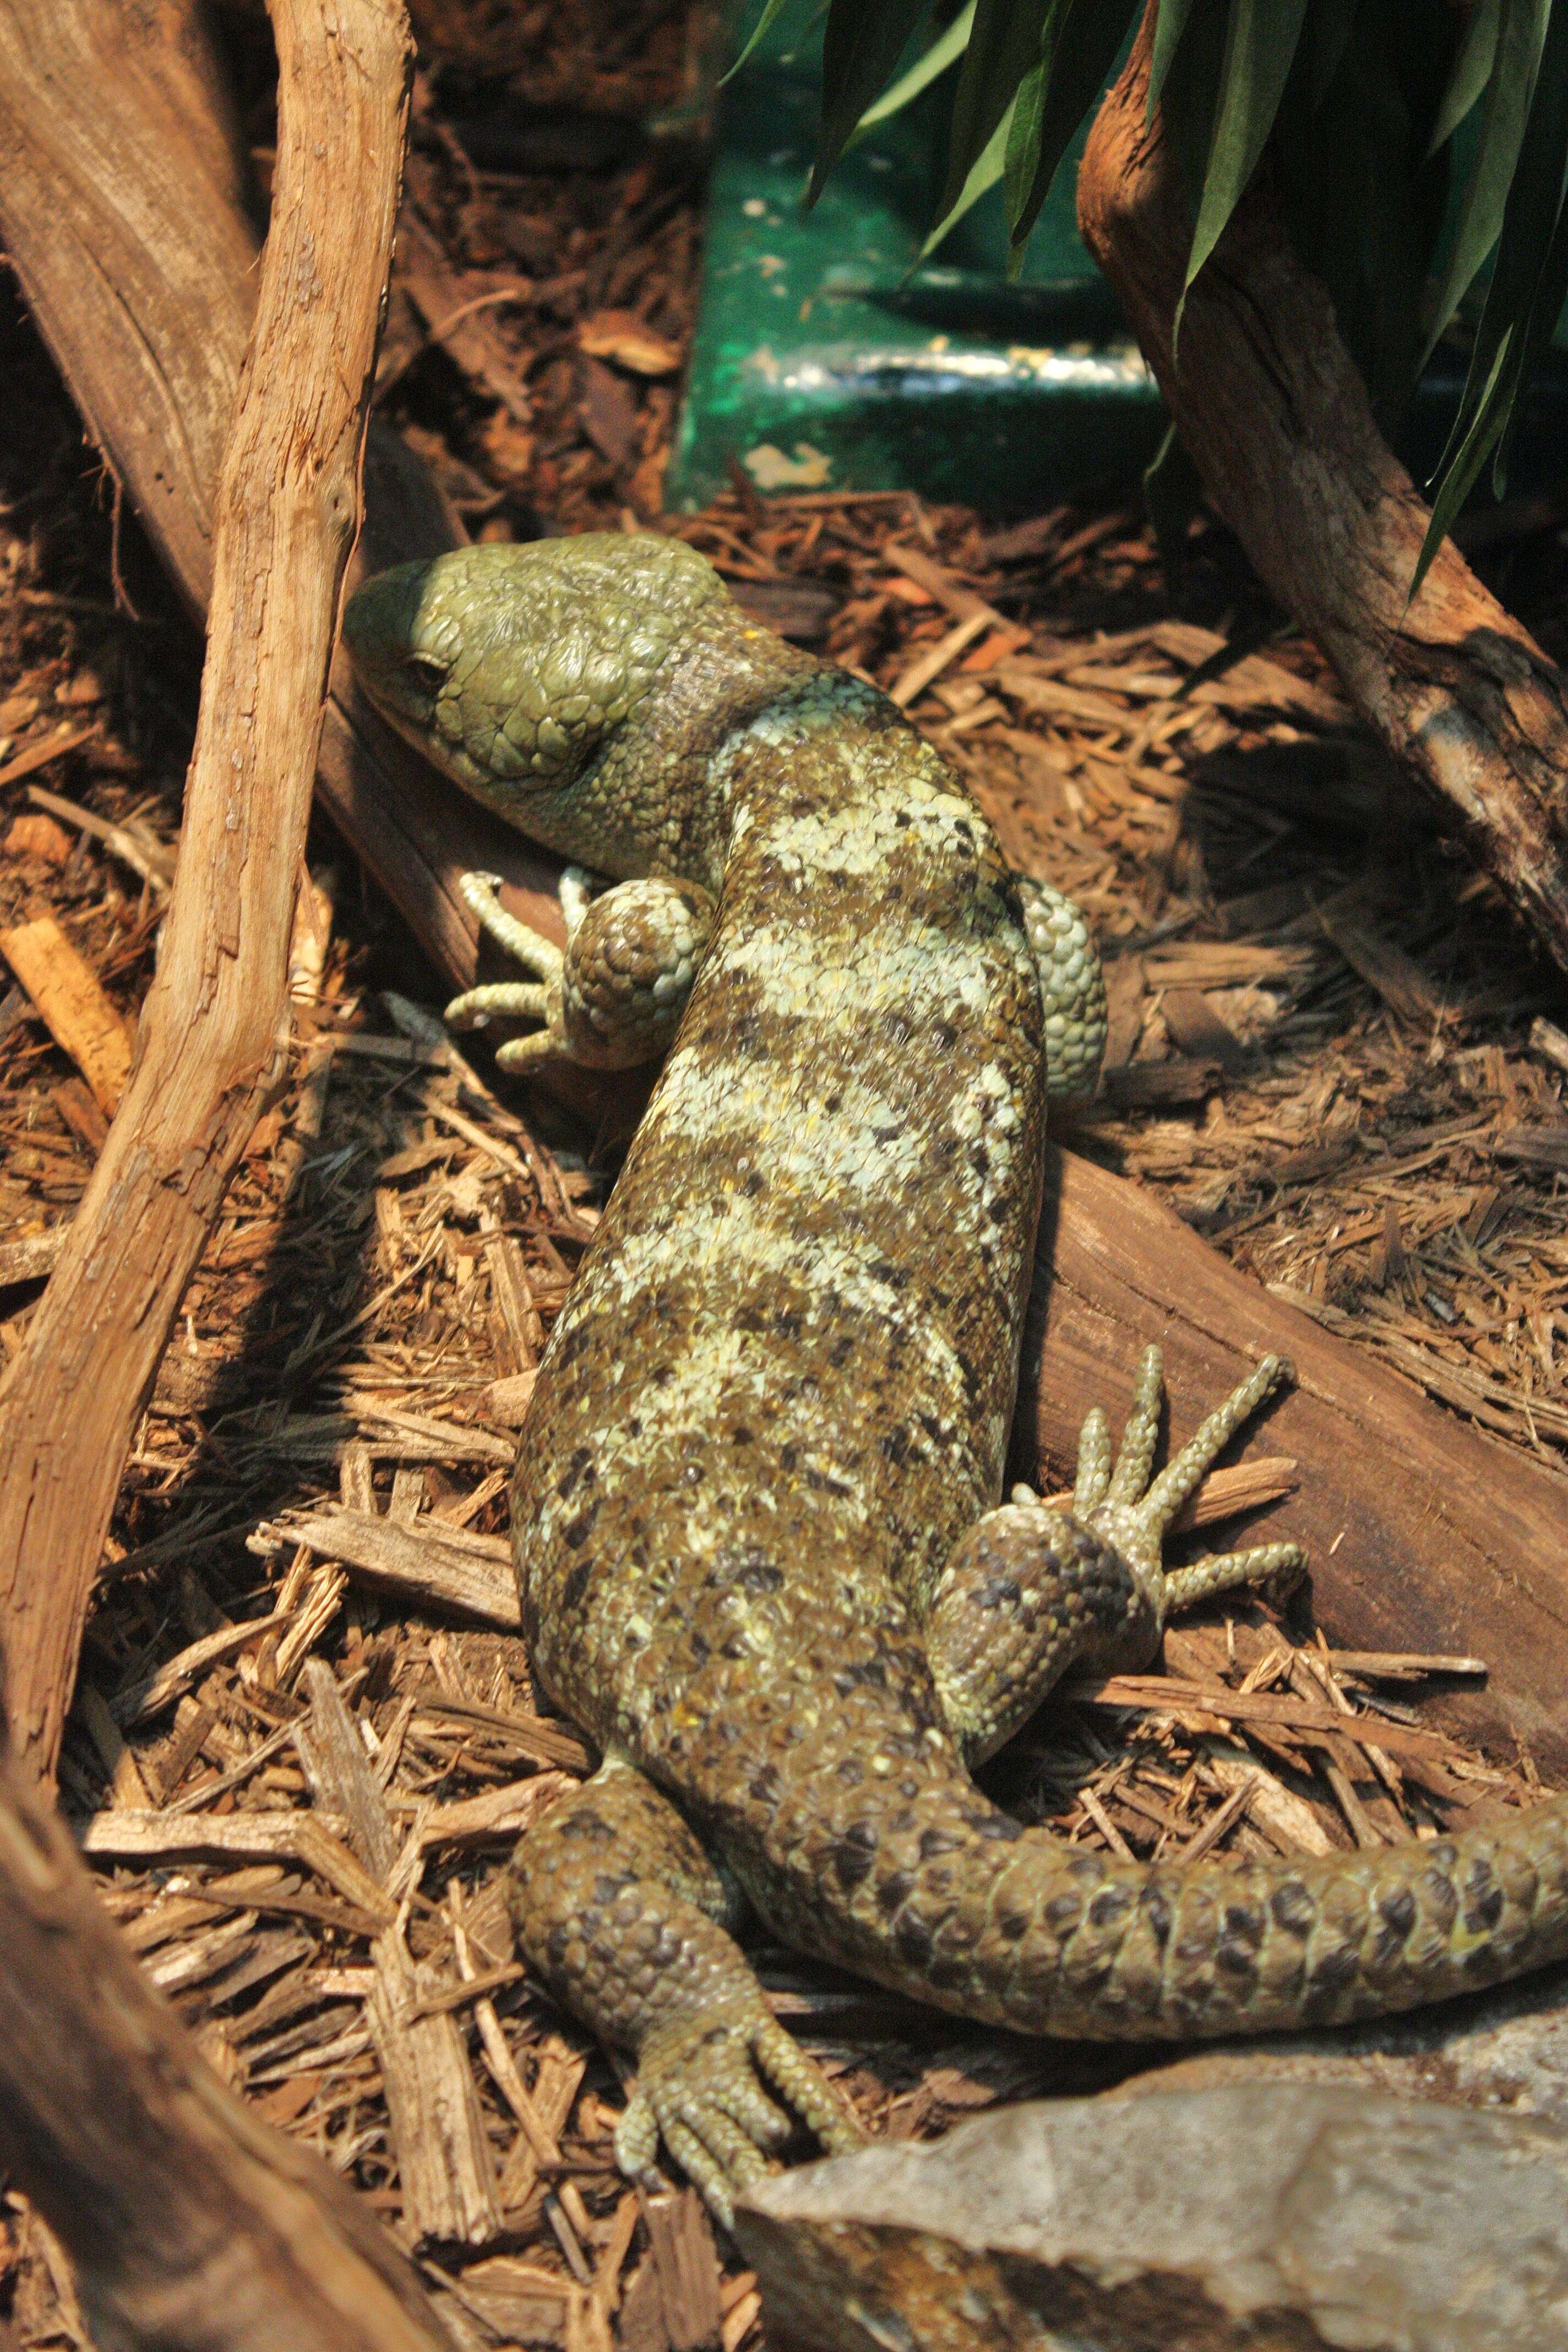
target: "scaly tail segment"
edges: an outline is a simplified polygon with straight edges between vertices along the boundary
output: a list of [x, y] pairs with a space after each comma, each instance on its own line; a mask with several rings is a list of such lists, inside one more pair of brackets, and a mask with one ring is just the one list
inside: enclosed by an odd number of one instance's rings
[[[1170, 1612], [1216, 1591], [1296, 1576], [1306, 1563], [1297, 1545], [1271, 1544], [1166, 1570], [1162, 1548], [1170, 1522], [1225, 1444], [1290, 1370], [1279, 1358], [1266, 1358], [1157, 1475], [1153, 1471], [1163, 1390], [1159, 1350], [1147, 1350], [1119, 1454], [1098, 1410], [1085, 1424], [1071, 1517], [1045, 1511], [1027, 1488], [981, 1520], [956, 1549], [924, 1630], [952, 1738], [933, 1724], [911, 1677], [900, 1690], [834, 1674], [834, 1693], [795, 1703], [813, 1737], [771, 1751], [771, 1774], [752, 1784], [773, 1807], [745, 1823], [762, 1865], [747, 1882], [777, 1927], [804, 1937], [813, 1887], [817, 1918], [830, 1911], [836, 1957], [899, 1989], [1025, 2032], [1096, 2039], [1181, 2038], [1343, 2021], [1450, 1997], [1568, 1955], [1568, 1799], [1500, 1816], [1458, 1836], [1321, 1859], [1128, 1865], [1023, 1827], [990, 1805], [962, 1773], [953, 1747], [984, 1755], [1074, 1662], [1137, 1669], [1150, 1662]], [[821, 1669], [853, 1649], [842, 1628]]]
[[937, 1734], [913, 1735], [858, 1693], [850, 1706], [818, 1713], [811, 1744], [773, 1758], [768, 1820], [746, 1824], [757, 1841], [741, 1875], [777, 1931], [901, 1991], [958, 2013], [1035, 2034], [1110, 2040], [1213, 2036], [1342, 2022], [1454, 1997], [1568, 1956], [1568, 1800], [1555, 1800], [1448, 1838], [1297, 1862], [1216, 1859], [1190, 1865], [1129, 1864], [1021, 1826], [974, 1790]]
[[[1561, 1801], [1458, 1837], [1302, 1863], [1227, 1863], [1140, 1870], [1054, 1850], [1051, 1867], [1040, 1874], [1026, 1849], [996, 1876], [987, 1927], [975, 1954], [977, 1970], [994, 1989], [998, 2016], [1019, 2027], [1100, 2038], [1167, 2037], [1279, 2030], [1393, 2012], [1486, 1986], [1568, 1954], [1568, 1802]], [[1019, 1918], [1027, 1916], [1013, 1956], [1006, 1949]]]

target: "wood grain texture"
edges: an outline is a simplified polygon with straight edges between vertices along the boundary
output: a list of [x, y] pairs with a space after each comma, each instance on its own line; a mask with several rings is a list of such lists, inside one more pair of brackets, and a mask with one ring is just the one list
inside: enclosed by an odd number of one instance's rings
[[1070, 1481], [1082, 1417], [1098, 1402], [1116, 1417], [1130, 1397], [1137, 1357], [1151, 1341], [1163, 1347], [1177, 1440], [1268, 1351], [1287, 1353], [1297, 1366], [1297, 1387], [1267, 1407], [1250, 1444], [1300, 1461], [1300, 1489], [1250, 1523], [1247, 1541], [1300, 1538], [1310, 1551], [1313, 1610], [1334, 1642], [1351, 1648], [1480, 1654], [1491, 1667], [1484, 1687], [1452, 1687], [1429, 1703], [1434, 1717], [1500, 1756], [1524, 1746], [1546, 1779], [1568, 1780], [1568, 1717], [1562, 1678], [1568, 1631], [1568, 1481], [1428, 1402], [1366, 1350], [1331, 1337], [1234, 1268], [1152, 1195], [1075, 1154], [1052, 1150], [1037, 1285], [1018, 1425], [1023, 1459], [1031, 1435], [1053, 1483]]
[[[52, 1772], [102, 1543], [132, 1431], [151, 1388], [168, 1331], [235, 1165], [282, 1067], [288, 950], [342, 585], [357, 521], [361, 453], [397, 199], [413, 55], [399, 0], [277, 0], [274, 20], [279, 59], [279, 145], [273, 218], [216, 499], [208, 647], [178, 873], [127, 1093], [12, 1378], [3, 1412], [6, 1475], [0, 1498], [0, 1625], [10, 1738], [42, 1776]], [[37, 52], [8, 16], [0, 73], [26, 71]], [[113, 56], [98, 54], [80, 97], [89, 110]], [[55, 29], [46, 21], [29, 27], [47, 46]]]
[[1153, 0], [1129, 61], [1093, 123], [1078, 183], [1079, 222], [1086, 242], [1112, 285], [1216, 509], [1236, 532], [1258, 574], [1332, 661], [1352, 701], [1455, 835], [1500, 886], [1559, 964], [1568, 968], [1568, 690], [1562, 673], [1474, 575], [1451, 541], [1445, 542], [1414, 604], [1405, 604], [1430, 513], [1379, 433], [1363, 380], [1338, 332], [1326, 288], [1295, 257], [1271, 195], [1266, 164], [1186, 298], [1177, 356], [1173, 328], [1192, 235], [1191, 217], [1158, 113], [1147, 119], [1148, 70]]
[[0, 1769], [0, 2166], [32, 2200], [68, 2252], [97, 2352], [129, 2352], [155, 2344], [167, 2352], [450, 2352], [449, 2343], [408, 2263], [356, 2195], [307, 2148], [260, 2124], [206, 2066], [167, 2003], [149, 1987], [100, 1906], [66, 1831], [14, 1768]]
[[[247, 205], [247, 164], [196, 0], [163, 0], [124, 10], [97, 0], [0, 0], [0, 237], [39, 327], [98, 446], [194, 612], [205, 613], [210, 593], [219, 466], [257, 299], [258, 241]], [[524, 919], [557, 925], [552, 867], [479, 808], [445, 811], [421, 762], [359, 702], [345, 669], [335, 670], [320, 745], [318, 785], [324, 805], [454, 988], [471, 985], [479, 965], [476, 923], [455, 887], [468, 866], [499, 871], [520, 887], [509, 901]], [[462, 531], [424, 466], [390, 430], [372, 425], [364, 459], [364, 530], [353, 569], [358, 575], [456, 543]]]

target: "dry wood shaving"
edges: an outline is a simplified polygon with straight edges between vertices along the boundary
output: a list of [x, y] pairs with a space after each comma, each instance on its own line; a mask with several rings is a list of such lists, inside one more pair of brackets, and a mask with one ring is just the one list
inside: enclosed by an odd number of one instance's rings
[[[1281, 629], [1222, 533], [1199, 527], [1173, 617], [1149, 536], [1130, 509], [1076, 505], [1000, 531], [906, 496], [731, 497], [698, 519], [658, 518], [700, 226], [693, 150], [636, 127], [691, 85], [683, 11], [423, 0], [421, 101], [381, 395], [479, 536], [654, 523], [702, 549], [752, 611], [892, 690], [971, 781], [1016, 863], [1068, 888], [1096, 921], [1111, 974], [1111, 1066], [1074, 1144], [1150, 1186], [1262, 1283], [1514, 1445], [1568, 1472], [1568, 1056], [1549, 983], [1493, 898], [1429, 836], [1310, 647]], [[507, 1569], [505, 1475], [537, 1360], [614, 1175], [616, 1150], [539, 1095], [506, 1107], [386, 990], [421, 993], [401, 937], [344, 882], [321, 841], [315, 934], [297, 943], [298, 1056], [231, 1189], [128, 1465], [60, 1776], [114, 1914], [221, 2074], [354, 2182], [423, 2262], [458, 2345], [757, 2350], [754, 2288], [684, 2190], [648, 2202], [615, 2172], [616, 2070], [516, 1966], [498, 1886], [510, 1842], [592, 1759], [532, 1683]], [[0, 485], [0, 929], [55, 940], [91, 982], [99, 1042], [135, 1016], [173, 866], [199, 652], [136, 546], [118, 548], [80, 476], [79, 429], [16, 313], [8, 362], [25, 428]], [[992, 1771], [1000, 1796], [1067, 1838], [1145, 1857], [1317, 1851], [1441, 1833], [1479, 1801], [1531, 1804], [1540, 1788], [1422, 1724], [1423, 1680], [1486, 1662], [1344, 1654], [1253, 1607], [1173, 1630], [1161, 1673], [1067, 1692]], [[763, 1947], [759, 1960], [776, 2006], [880, 2132], [908, 2137], [998, 2099], [1106, 2080], [1115, 2054], [1049, 2051], [962, 2028]], [[101, 1139], [106, 1075], [23, 955], [0, 1008], [0, 1365], [11, 1359]], [[0, 2307], [26, 2345], [86, 2341], [58, 2249], [16, 2200], [0, 2210]], [[1562, 651], [1568, 594], [1538, 563], [1531, 618]], [[247, 120], [259, 158], [268, 137], [264, 75]], [[1311, 1465], [1250, 1465], [1279, 1495]], [[118, 604], [122, 561], [142, 618]]]

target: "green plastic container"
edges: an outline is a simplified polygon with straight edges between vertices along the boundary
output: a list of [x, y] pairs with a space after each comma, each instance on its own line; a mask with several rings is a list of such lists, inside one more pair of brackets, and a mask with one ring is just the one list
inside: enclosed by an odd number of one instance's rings
[[[1092, 477], [1136, 473], [1156, 448], [1163, 425], [1159, 393], [1075, 230], [1072, 197], [1079, 148], [1069, 156], [1028, 248], [1022, 279], [1008, 283], [1000, 191], [976, 205], [928, 265], [915, 266], [931, 221], [943, 158], [946, 92], [939, 89], [877, 130], [845, 156], [812, 213], [800, 205], [816, 133], [819, 87], [817, 42], [793, 50], [776, 31], [721, 94], [721, 137], [710, 185], [700, 308], [682, 423], [666, 488], [667, 503], [691, 511], [727, 486], [734, 465], [757, 491], [908, 488], [1001, 512], [1032, 510]], [[753, 4], [736, 10], [736, 32], [756, 16]]]

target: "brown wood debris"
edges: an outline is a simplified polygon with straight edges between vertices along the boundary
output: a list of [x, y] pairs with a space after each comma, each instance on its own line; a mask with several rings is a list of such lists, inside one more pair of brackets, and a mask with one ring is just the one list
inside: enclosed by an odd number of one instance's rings
[[[509, 1567], [505, 1484], [533, 1370], [613, 1180], [626, 1107], [499, 1091], [480, 1043], [449, 1050], [402, 936], [340, 870], [285, 1081], [239, 1162], [122, 1479], [61, 1764], [61, 1794], [121, 1932], [228, 2084], [356, 2188], [411, 2249], [458, 2345], [760, 2350], [753, 2283], [683, 2192], [643, 2205], [613, 2168], [616, 2071], [517, 1968], [499, 1889], [510, 1843], [593, 1759], [531, 1679]], [[1141, 1184], [1264, 1286], [1558, 1482], [1568, 1513], [1568, 1056], [1558, 999], [1489, 894], [1385, 806], [1383, 758], [1351, 724], [1312, 650], [1278, 624], [1218, 530], [1197, 534], [1174, 611], [1131, 510], [1086, 502], [989, 533], [968, 513], [831, 492], [661, 520], [714, 560], [752, 608], [888, 688], [971, 781], [1016, 862], [1074, 892], [1107, 948], [1113, 1023], [1107, 1086], [1069, 1133], [1074, 1150]], [[700, 215], [686, 152], [630, 133], [611, 161], [537, 164], [552, 110], [580, 142], [680, 94], [681, 24], [664, 9], [426, 3], [420, 117], [378, 398], [479, 536], [654, 520], [677, 381], [649, 362], [688, 336]], [[998, 1794], [1071, 1840], [1146, 1856], [1317, 1852], [1446, 1831], [1479, 1802], [1534, 1803], [1529, 1765], [1483, 1758], [1422, 1702], [1479, 1685], [1469, 1643], [1337, 1652], [1303, 1614], [1251, 1608], [1174, 1629], [1160, 1673], [1067, 1693], [992, 1770]], [[194, 707], [195, 641], [131, 532], [118, 545], [82, 472], [79, 425], [13, 308], [6, 361], [19, 438], [0, 458], [0, 929], [50, 926], [125, 1026], [145, 993], [174, 856]], [[910, 2137], [1027, 2091], [1104, 2081], [1107, 2059], [974, 2034], [763, 1948], [773, 2002], [879, 2131]], [[0, 998], [0, 1368], [13, 1360], [95, 1160], [89, 1072], [30, 980], [7, 968]], [[0, 2208], [0, 2311], [26, 2347], [83, 2340], [64, 2264], [36, 2216]], [[1262, 1434], [1194, 1515], [1263, 1508], [1282, 1533], [1321, 1465]], [[1527, 617], [1554, 652], [1568, 645], [1568, 583], [1548, 566]], [[500, 82], [511, 145], [463, 146]], [[267, 79], [257, 68], [249, 136], [268, 147]], [[324, 884], [343, 854], [324, 830], [310, 854]]]

